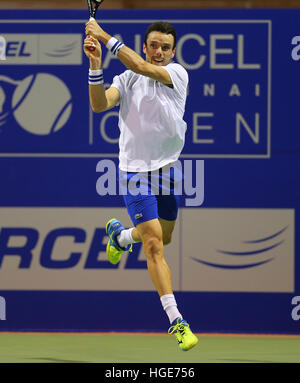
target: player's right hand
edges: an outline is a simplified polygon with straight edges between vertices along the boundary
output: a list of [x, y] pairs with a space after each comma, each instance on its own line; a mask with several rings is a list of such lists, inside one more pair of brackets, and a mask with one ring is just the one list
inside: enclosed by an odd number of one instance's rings
[[90, 35], [102, 41], [101, 36], [106, 33], [104, 31], [97, 22], [96, 20], [91, 20], [86, 23], [85, 32], [87, 36]]
[[[85, 38], [84, 43], [83, 47], [84, 51], [84, 52], [89, 59], [99, 60], [101, 63], [102, 53], [101, 45], [98, 40], [93, 37], [89, 35]], [[90, 48], [92, 46], [96, 49], [92, 50], [89, 50], [89, 46]]]

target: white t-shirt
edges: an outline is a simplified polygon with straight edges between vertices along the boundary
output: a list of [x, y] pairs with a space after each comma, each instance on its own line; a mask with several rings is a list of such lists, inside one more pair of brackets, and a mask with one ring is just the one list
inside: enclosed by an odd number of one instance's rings
[[119, 166], [122, 171], [133, 172], [156, 170], [177, 160], [184, 145], [186, 128], [186, 124], [183, 119], [187, 94], [188, 78], [188, 73], [182, 66], [176, 63], [171, 63], [164, 67], [168, 72], [172, 80], [173, 89], [148, 77], [127, 70], [120, 75], [114, 77], [112, 86], [117, 88], [120, 93], [120, 101], [119, 124], [120, 133], [119, 146], [120, 150], [119, 157]]

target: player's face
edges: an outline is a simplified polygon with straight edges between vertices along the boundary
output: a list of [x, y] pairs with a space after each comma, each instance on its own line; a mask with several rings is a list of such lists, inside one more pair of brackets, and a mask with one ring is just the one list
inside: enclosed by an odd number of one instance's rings
[[146, 56], [146, 61], [155, 65], [162, 66], [168, 65], [171, 60], [175, 54], [175, 47], [173, 50], [174, 43], [174, 39], [173, 35], [160, 32], [154, 31], [148, 35], [147, 40], [147, 44], [143, 44], [143, 50]]

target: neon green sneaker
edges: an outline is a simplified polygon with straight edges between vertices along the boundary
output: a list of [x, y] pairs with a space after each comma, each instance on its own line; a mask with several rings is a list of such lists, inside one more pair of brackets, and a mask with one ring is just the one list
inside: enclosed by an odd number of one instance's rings
[[106, 227], [106, 233], [108, 234], [109, 238], [106, 249], [106, 253], [109, 260], [112, 264], [116, 264], [119, 262], [124, 251], [128, 251], [126, 250], [132, 251], [132, 245], [128, 245], [126, 248], [120, 247], [117, 241], [117, 237], [121, 232], [121, 231], [126, 229], [122, 226], [122, 224], [116, 219], [114, 218], [107, 222]]
[[177, 339], [178, 344], [179, 348], [183, 351], [187, 351], [196, 345], [198, 341], [198, 339], [192, 332], [188, 323], [184, 320], [180, 318], [177, 318], [177, 319], [173, 321], [171, 326], [168, 331], [168, 334], [174, 334]]

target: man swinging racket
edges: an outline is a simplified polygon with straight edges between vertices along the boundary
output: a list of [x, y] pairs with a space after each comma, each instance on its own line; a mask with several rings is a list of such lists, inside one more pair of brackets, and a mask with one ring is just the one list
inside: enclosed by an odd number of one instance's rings
[[[186, 128], [186, 124], [183, 120], [187, 93], [188, 75], [186, 71], [181, 65], [171, 62], [175, 54], [176, 32], [173, 26], [166, 22], [156, 22], [147, 28], [143, 49], [146, 60], [121, 42], [104, 31], [94, 19], [86, 23], [86, 37], [84, 41], [84, 51], [90, 62], [89, 79], [89, 91], [90, 103], [93, 111], [98, 113], [111, 109], [120, 103], [119, 120], [120, 135], [119, 144], [119, 165], [122, 181], [129, 181], [139, 172], [146, 174], [155, 173], [159, 180], [160, 190], [162, 176], [177, 160], [183, 148]], [[142, 193], [135, 195], [128, 193], [124, 195], [125, 204], [134, 226], [126, 230], [116, 218], [112, 219], [105, 225], [109, 240], [106, 251], [109, 261], [114, 264], [118, 263], [123, 252], [129, 250], [134, 242], [142, 242], [147, 261], [148, 270], [160, 297], [161, 302], [171, 324], [168, 333], [176, 336], [179, 348], [185, 351], [196, 345], [198, 339], [192, 332], [189, 325], [183, 318], [177, 307], [172, 288], [170, 271], [164, 256], [164, 246], [170, 243], [178, 212], [179, 196], [174, 193], [174, 184], [171, 179], [170, 193]], [[129, 69], [114, 78], [111, 87], [105, 91], [103, 84], [102, 51], [99, 41]]]

